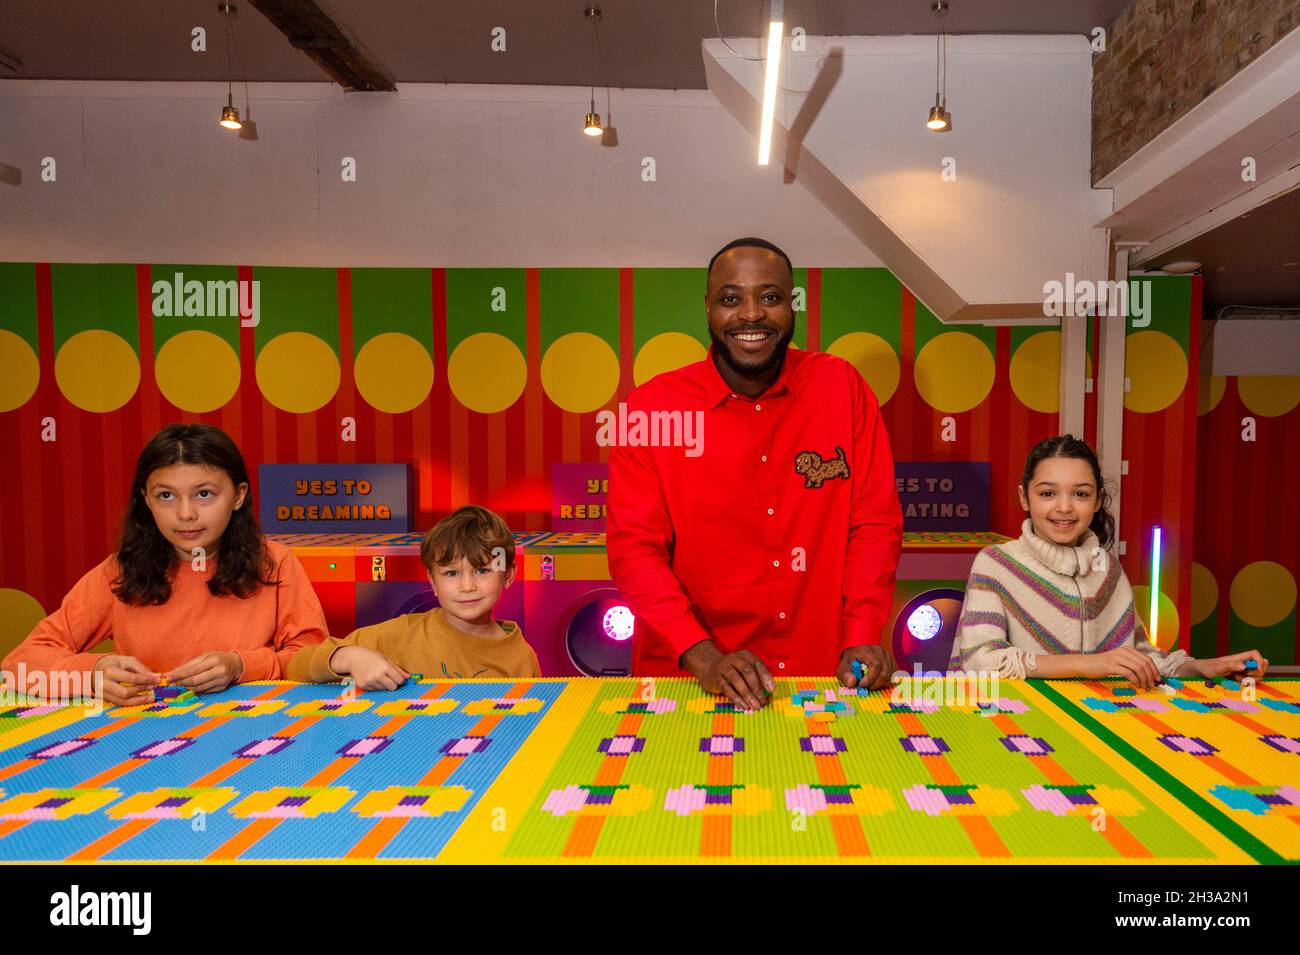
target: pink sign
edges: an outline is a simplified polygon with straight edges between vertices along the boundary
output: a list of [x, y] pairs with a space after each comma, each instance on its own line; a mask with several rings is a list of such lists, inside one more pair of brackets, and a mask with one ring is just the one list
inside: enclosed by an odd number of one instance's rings
[[606, 506], [608, 491], [608, 464], [596, 462], [552, 464], [552, 519], [551, 530], [556, 532], [571, 531], [604, 532], [605, 528]]

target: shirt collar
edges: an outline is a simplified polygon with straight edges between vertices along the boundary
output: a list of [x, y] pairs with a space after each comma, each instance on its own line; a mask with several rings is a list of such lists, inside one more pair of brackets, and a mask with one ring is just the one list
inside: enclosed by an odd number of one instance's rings
[[[706, 409], [712, 409], [734, 394], [714, 364], [714, 346], [710, 344], [705, 360], [701, 364], [701, 383], [704, 390], [703, 399]], [[803, 358], [802, 352], [790, 346], [786, 352], [778, 378], [768, 389], [755, 399], [743, 399], [756, 401], [760, 398], [771, 398], [794, 393], [797, 374], [796, 366]]]

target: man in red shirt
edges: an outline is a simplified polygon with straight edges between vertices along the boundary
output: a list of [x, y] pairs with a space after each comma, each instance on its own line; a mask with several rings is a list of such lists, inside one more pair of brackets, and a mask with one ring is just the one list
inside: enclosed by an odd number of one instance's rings
[[[788, 349], [794, 330], [792, 267], [786, 254], [766, 240], [747, 238], [731, 242], [710, 261], [705, 307], [712, 344], [707, 359], [658, 376], [632, 391], [627, 400], [627, 419], [653, 423], [611, 447], [607, 539], [611, 576], [636, 616], [633, 669], [636, 675], [695, 676], [707, 691], [726, 694], [737, 706], [757, 710], [775, 687], [773, 676], [809, 676], [834, 672], [845, 686], [856, 686], [852, 661], [864, 664], [862, 684], [875, 689], [888, 684], [894, 661], [881, 644], [901, 549], [902, 521], [890, 447], [874, 394], [851, 363], [826, 353]], [[662, 442], [654, 424], [675, 418], [698, 428], [691, 442]]]

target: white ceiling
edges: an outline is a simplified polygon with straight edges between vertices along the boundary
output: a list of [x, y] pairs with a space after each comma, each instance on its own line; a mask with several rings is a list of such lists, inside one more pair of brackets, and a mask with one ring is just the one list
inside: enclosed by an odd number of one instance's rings
[[[425, 0], [324, 0], [323, 6], [399, 82], [579, 85], [591, 83], [591, 29], [583, 19], [584, 0], [471, 0], [459, 3]], [[225, 24], [214, 0], [6, 0], [0, 23], [0, 52], [23, 63], [19, 73], [0, 68], [0, 77], [108, 80], [226, 80]], [[700, 41], [716, 35], [713, 0], [594, 0], [603, 13], [600, 32], [610, 86], [630, 88], [706, 89]], [[945, 28], [954, 33], [1082, 34], [1111, 22], [1130, 0], [951, 0]], [[811, 35], [931, 34], [937, 25], [927, 0], [786, 0], [787, 26], [801, 26]], [[320, 81], [324, 74], [245, 0], [237, 0], [237, 43], [250, 81]], [[718, 0], [718, 19], [726, 36], [757, 36], [767, 5], [760, 0]], [[210, 36], [206, 55], [190, 51], [190, 30], [203, 25]], [[490, 51], [491, 29], [505, 27], [508, 50], [501, 54]]]

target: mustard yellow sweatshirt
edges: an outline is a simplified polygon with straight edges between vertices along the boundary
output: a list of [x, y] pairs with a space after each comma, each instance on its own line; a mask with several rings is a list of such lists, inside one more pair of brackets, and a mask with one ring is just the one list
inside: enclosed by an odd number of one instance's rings
[[343, 678], [330, 667], [330, 659], [335, 650], [344, 646], [359, 646], [378, 651], [409, 673], [448, 679], [481, 677], [536, 678], [541, 676], [536, 654], [524, 640], [518, 624], [512, 621], [496, 621], [506, 635], [502, 637], [482, 637], [465, 634], [446, 623], [443, 609], [439, 607], [425, 613], [408, 614], [370, 626], [357, 629], [346, 637], [332, 637], [319, 644], [305, 648], [291, 658], [287, 675], [288, 680], [307, 682], [333, 682]]

